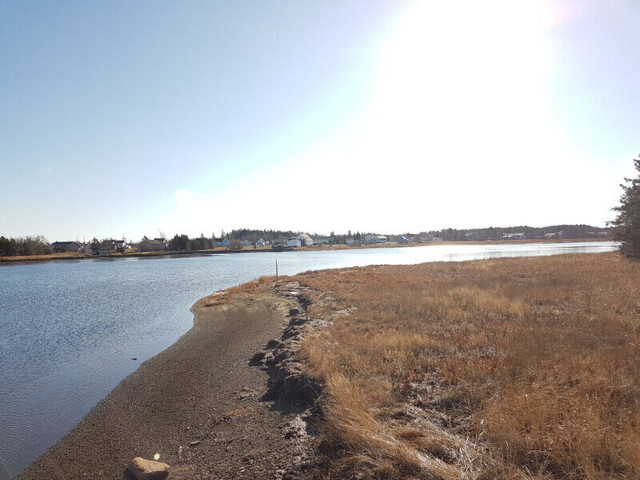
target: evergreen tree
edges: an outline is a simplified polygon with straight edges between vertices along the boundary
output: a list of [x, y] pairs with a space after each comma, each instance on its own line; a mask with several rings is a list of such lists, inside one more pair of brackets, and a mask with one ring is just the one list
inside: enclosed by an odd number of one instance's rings
[[183, 234], [181, 235], [176, 234], [169, 242], [169, 249], [173, 251], [181, 251], [188, 250], [190, 245], [189, 244], [189, 240], [188, 236]]
[[8, 256], [15, 255], [17, 251], [16, 239], [10, 239], [0, 235], [0, 256]]
[[612, 209], [618, 212], [618, 216], [610, 223], [613, 227], [614, 239], [621, 243], [620, 250], [625, 256], [638, 259], [640, 257], [640, 154], [638, 159], [634, 159], [634, 165], [636, 170], [639, 174], [638, 178], [625, 178], [625, 183], [620, 185], [623, 190], [620, 200], [620, 205]]

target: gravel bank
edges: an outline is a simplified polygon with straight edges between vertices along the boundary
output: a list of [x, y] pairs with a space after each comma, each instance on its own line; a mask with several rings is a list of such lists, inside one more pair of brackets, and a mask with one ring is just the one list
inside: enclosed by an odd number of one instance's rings
[[279, 479], [293, 467], [299, 447], [285, 436], [301, 410], [294, 402], [267, 402], [260, 399], [267, 391], [268, 373], [249, 364], [249, 359], [272, 339], [279, 339], [288, 322], [288, 310], [297, 306], [296, 300], [273, 294], [239, 294], [229, 303], [207, 307], [204, 298], [191, 308], [195, 316], [193, 328], [171, 347], [140, 366], [138, 370], [124, 380], [72, 431], [17, 478], [23, 480], [121, 479], [127, 463], [136, 456], [152, 459], [155, 454], [160, 454], [160, 460], [171, 465], [170, 479]]

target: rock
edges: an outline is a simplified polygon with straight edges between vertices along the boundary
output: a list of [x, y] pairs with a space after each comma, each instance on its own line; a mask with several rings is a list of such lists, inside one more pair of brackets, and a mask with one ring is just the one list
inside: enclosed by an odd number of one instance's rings
[[275, 362], [274, 355], [272, 352], [268, 352], [264, 357], [262, 361], [262, 364], [269, 366], [270, 366]]
[[299, 326], [291, 326], [284, 330], [282, 337], [285, 340], [294, 336], [304, 333], [304, 329], [303, 329]]
[[135, 457], [129, 464], [125, 472], [125, 478], [135, 480], [165, 480], [169, 474], [169, 465], [165, 463], [144, 459], [140, 457]]
[[300, 415], [297, 415], [288, 425], [285, 429], [285, 438], [302, 437], [307, 436], [307, 425]]
[[273, 339], [271, 341], [270, 339], [266, 346], [266, 349], [273, 349], [279, 346], [280, 342], [280, 341]]
[[298, 308], [290, 308], [289, 311], [289, 316], [293, 316], [297, 315], [300, 311]]
[[309, 322], [308, 318], [300, 316], [298, 317], [296, 317], [292, 318], [289, 324], [291, 326], [302, 325]]
[[261, 351], [259, 352], [258, 352], [250, 359], [249, 364], [251, 366], [259, 365], [263, 364], [264, 356], [265, 358], [266, 353], [265, 351]]

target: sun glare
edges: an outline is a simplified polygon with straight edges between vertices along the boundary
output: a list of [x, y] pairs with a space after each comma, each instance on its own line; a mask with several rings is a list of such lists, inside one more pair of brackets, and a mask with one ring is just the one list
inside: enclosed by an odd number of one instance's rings
[[[564, 181], [581, 162], [557, 128], [549, 92], [549, 78], [553, 65], [549, 32], [562, 15], [550, 2], [468, 1], [443, 2], [425, 1], [413, 2], [389, 21], [388, 28], [376, 38], [372, 49], [376, 67], [366, 89], [371, 94], [360, 114], [349, 113], [356, 120], [338, 133], [318, 137], [317, 142], [300, 151], [291, 152], [275, 166], [250, 172], [242, 178], [242, 184], [229, 184], [224, 192], [216, 191], [216, 198], [232, 201], [245, 221], [258, 223], [268, 215], [259, 199], [272, 197], [274, 186], [304, 184], [307, 201], [287, 207], [293, 219], [308, 218], [308, 227], [318, 229], [375, 229], [381, 217], [399, 231], [424, 226], [451, 226], [452, 218], [469, 218], [469, 198], [482, 199], [482, 209], [496, 209], [495, 223], [525, 220], [535, 222], [537, 213], [528, 212], [516, 201], [505, 203], [504, 199], [540, 194], [540, 187], [569, 196]], [[423, 206], [423, 218], [411, 210], [401, 213], [387, 205], [359, 211], [357, 205], [362, 199], [371, 198], [372, 192]], [[183, 213], [177, 215], [184, 223], [193, 211], [218, 201], [183, 200]], [[503, 178], [500, 189], [487, 189], [479, 179], [489, 176]], [[356, 219], [332, 220], [347, 204], [353, 206]], [[535, 209], [552, 212], [557, 198], [542, 197]], [[527, 182], [522, 183], [522, 175], [526, 170]], [[432, 201], [436, 199], [447, 199], [444, 204]]]
[[516, 135], [521, 128], [527, 129], [541, 120], [540, 106], [544, 99], [544, 77], [549, 67], [544, 34], [545, 12], [542, 7], [522, 9], [523, 2], [465, 2], [413, 2], [396, 20], [380, 51], [378, 72], [370, 114], [373, 129], [387, 132], [386, 139], [406, 138], [412, 133], [413, 139], [410, 151], [422, 151], [448, 156], [457, 145], [466, 144], [484, 145], [499, 129], [507, 139]]

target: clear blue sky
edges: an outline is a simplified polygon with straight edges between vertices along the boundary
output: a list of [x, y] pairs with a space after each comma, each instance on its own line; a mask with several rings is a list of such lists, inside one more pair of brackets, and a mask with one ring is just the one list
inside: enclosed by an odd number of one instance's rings
[[1, 1], [0, 7], [0, 236], [42, 235], [53, 240], [112, 237], [138, 240], [144, 235], [209, 234], [240, 227], [290, 229], [324, 233], [351, 230], [397, 233], [437, 228], [582, 223], [604, 226], [617, 202], [623, 177], [633, 175], [632, 160], [640, 150], [640, 54], [640, 3], [634, 0], [371, 1], [210, 2], [206, 1], [83, 2]]

